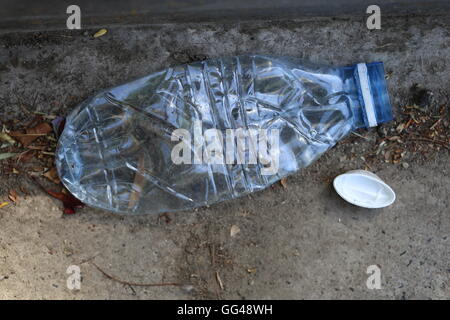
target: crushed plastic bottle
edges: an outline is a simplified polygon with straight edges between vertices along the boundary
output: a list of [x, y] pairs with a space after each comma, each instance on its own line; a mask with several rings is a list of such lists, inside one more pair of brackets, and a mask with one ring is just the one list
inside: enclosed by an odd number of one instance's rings
[[[341, 67], [328, 67], [315, 65], [293, 58], [256, 55], [247, 55], [197, 62], [168, 69], [104, 91], [80, 104], [69, 116], [58, 144], [56, 163], [61, 180], [70, 192], [83, 202], [91, 206], [125, 214], [156, 213], [184, 210], [238, 197], [262, 189], [310, 164], [352, 130], [363, 127], [371, 127], [393, 119], [385, 82], [383, 64], [379, 62]], [[239, 135], [227, 134], [239, 130], [266, 130], [264, 134], [277, 133], [273, 141], [269, 139], [264, 142], [273, 158], [266, 159], [250, 147], [243, 149], [236, 148]], [[219, 145], [230, 147], [229, 162], [198, 161], [207, 146], [204, 134], [214, 128], [223, 134]], [[190, 148], [178, 153], [190, 161], [174, 161], [174, 150], [179, 151], [180, 146]], [[260, 146], [258, 137], [247, 134], [247, 144]], [[270, 161], [276, 162], [276, 170], [269, 173], [263, 171], [274, 164]], [[201, 138], [190, 140], [189, 135], [198, 136], [198, 130]], [[259, 161], [240, 161], [254, 157]]]

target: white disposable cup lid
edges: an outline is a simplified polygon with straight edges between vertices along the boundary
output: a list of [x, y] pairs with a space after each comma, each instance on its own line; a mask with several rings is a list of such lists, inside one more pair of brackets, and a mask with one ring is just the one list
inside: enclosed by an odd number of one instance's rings
[[396, 197], [393, 190], [375, 174], [365, 170], [352, 170], [338, 176], [333, 180], [333, 185], [337, 193], [345, 200], [357, 206], [368, 208], [380, 208], [388, 206], [394, 202]]

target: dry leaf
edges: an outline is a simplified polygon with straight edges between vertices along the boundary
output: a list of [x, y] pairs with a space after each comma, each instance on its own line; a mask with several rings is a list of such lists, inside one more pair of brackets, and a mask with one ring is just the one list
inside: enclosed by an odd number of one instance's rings
[[10, 190], [9, 193], [8, 197], [11, 201], [16, 202], [17, 202], [18, 198], [17, 192], [14, 190]]
[[56, 184], [59, 184], [60, 182], [60, 180], [57, 171], [55, 167], [53, 167], [45, 173], [42, 175], [45, 177]]
[[46, 190], [47, 193], [51, 196], [61, 201], [62, 201], [64, 208], [63, 213], [66, 214], [74, 214], [76, 208], [80, 208], [84, 206], [84, 204], [79, 200], [69, 193], [70, 194], [65, 194], [61, 192], [55, 192], [50, 190]]
[[280, 183], [284, 189], [287, 189], [287, 178], [282, 178], [280, 181]]
[[26, 147], [32, 142], [41, 136], [45, 136], [46, 135], [52, 131], [52, 128], [49, 123], [45, 122], [42, 122], [34, 127], [26, 129], [26, 133], [20, 132], [15, 131], [10, 133], [10, 135], [20, 142], [24, 147]]
[[4, 141], [11, 145], [15, 145], [16, 143], [16, 141], [9, 135], [5, 132], [1, 132], [0, 135], [0, 140]]
[[103, 29], [105, 28], [99, 30], [92, 36], [95, 38], [101, 37], [102, 36], [106, 34], [107, 33], [107, 29]]
[[0, 208], [2, 208], [8, 205], [10, 203], [8, 202], [1, 202], [0, 204]]
[[233, 225], [231, 228], [230, 232], [230, 236], [233, 237], [238, 233], [240, 232], [240, 228], [236, 225]]
[[0, 156], [0, 160], [2, 160], [17, 156], [19, 154], [17, 153], [1, 153]]

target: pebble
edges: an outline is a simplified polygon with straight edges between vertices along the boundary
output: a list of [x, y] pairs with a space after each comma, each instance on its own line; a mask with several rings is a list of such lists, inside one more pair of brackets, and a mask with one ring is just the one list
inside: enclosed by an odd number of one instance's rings
[[406, 162], [403, 162], [402, 165], [404, 169], [408, 169], [410, 165]]

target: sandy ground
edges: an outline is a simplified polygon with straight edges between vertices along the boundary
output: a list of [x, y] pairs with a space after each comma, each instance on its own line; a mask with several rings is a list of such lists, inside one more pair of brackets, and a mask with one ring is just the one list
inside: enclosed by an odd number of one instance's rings
[[[250, 22], [226, 24], [171, 24], [144, 26], [114, 26], [104, 37], [93, 39], [90, 35], [97, 30], [37, 32], [0, 35], [0, 99], [3, 122], [15, 119], [24, 124], [32, 117], [25, 109], [52, 115], [65, 115], [80, 102], [100, 89], [116, 85], [168, 66], [200, 59], [253, 52], [301, 57], [317, 62], [342, 65], [364, 61], [383, 61], [389, 74], [389, 89], [397, 121], [378, 130], [361, 131], [346, 138], [309, 168], [288, 178], [286, 188], [278, 184], [266, 190], [241, 199], [193, 211], [157, 216], [128, 217], [85, 208], [70, 216], [62, 216], [60, 203], [46, 195], [23, 174], [11, 174], [2, 166], [0, 185], [0, 201], [7, 201], [8, 190], [24, 187], [31, 193], [27, 196], [19, 192], [19, 202], [0, 209], [0, 299], [109, 299], [199, 299], [203, 298], [272, 299], [348, 298], [353, 299], [450, 299], [450, 220], [448, 212], [450, 184], [448, 152], [444, 147], [422, 141], [388, 140], [382, 152], [376, 155], [381, 139], [399, 135], [395, 128], [409, 119], [407, 107], [414, 97], [410, 90], [415, 82], [432, 92], [434, 98], [415, 116], [428, 118], [405, 131], [408, 135], [425, 133], [440, 115], [445, 115], [438, 127], [448, 134], [450, 43], [448, 16], [420, 17], [384, 17], [382, 30], [368, 31], [364, 19], [322, 19]], [[346, 203], [336, 195], [330, 184], [333, 177], [348, 169], [369, 168], [385, 180], [397, 192], [397, 201], [390, 207], [379, 210], [361, 209]], [[366, 287], [367, 269], [371, 264], [381, 267], [382, 290], [371, 290]], [[80, 266], [82, 279], [80, 290], [68, 290], [66, 269], [72, 265]], [[123, 284], [108, 278], [97, 269], [93, 263], [115, 278], [137, 283], [178, 282], [184, 286], [145, 287]], [[406, 151], [398, 162], [394, 163], [386, 150]], [[230, 231], [234, 224], [241, 231], [231, 238]]]

